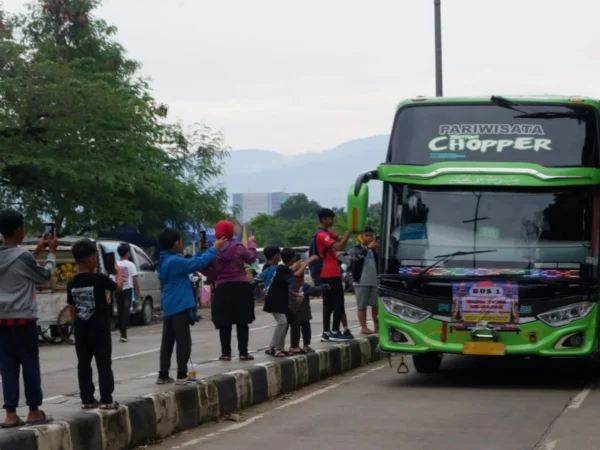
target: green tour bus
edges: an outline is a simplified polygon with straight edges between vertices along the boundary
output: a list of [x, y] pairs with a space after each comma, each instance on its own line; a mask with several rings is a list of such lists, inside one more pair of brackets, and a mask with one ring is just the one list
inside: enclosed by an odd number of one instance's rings
[[600, 205], [599, 101], [578, 97], [509, 97], [494, 96], [479, 98], [417, 98], [401, 103], [397, 109], [385, 162], [374, 170], [361, 174], [348, 193], [348, 227], [359, 234], [365, 227], [369, 180], [383, 181], [382, 226], [380, 248], [380, 280], [379, 347], [382, 354], [411, 354], [417, 372], [430, 373], [438, 371], [444, 354], [532, 357], [543, 360], [549, 357], [591, 357], [598, 351], [598, 260]]

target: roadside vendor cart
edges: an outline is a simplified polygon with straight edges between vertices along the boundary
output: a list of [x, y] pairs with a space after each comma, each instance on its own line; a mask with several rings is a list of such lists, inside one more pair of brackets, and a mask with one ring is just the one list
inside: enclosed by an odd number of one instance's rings
[[[37, 315], [38, 319], [37, 324], [40, 337], [45, 341], [51, 344], [58, 344], [65, 342], [74, 345], [73, 324], [67, 302], [67, 294], [66, 287], [68, 282], [73, 276], [75, 272], [75, 263], [71, 253], [71, 245], [61, 245], [60, 240], [56, 255], [56, 270], [49, 285], [38, 285], [36, 289]], [[22, 247], [31, 252], [35, 250], [37, 243], [25, 240]], [[40, 264], [44, 264], [48, 253], [44, 252], [36, 258]]]

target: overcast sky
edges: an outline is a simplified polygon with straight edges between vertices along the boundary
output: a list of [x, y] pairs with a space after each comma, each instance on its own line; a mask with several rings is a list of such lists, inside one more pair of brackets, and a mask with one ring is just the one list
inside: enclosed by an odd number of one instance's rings
[[[289, 154], [323, 150], [354, 138], [389, 132], [396, 103], [406, 97], [435, 94], [434, 57], [433, 0], [305, 0], [301, 2], [274, 0], [106, 0], [97, 14], [119, 28], [118, 38], [132, 58], [143, 62], [143, 74], [151, 79], [157, 100], [170, 104], [170, 115], [186, 122], [201, 121], [224, 131], [230, 147], [270, 149]], [[555, 94], [600, 96], [600, 39], [598, 33], [599, 2], [595, 0], [442, 0], [445, 95], [534, 94]], [[23, 0], [4, 0], [5, 9], [12, 12], [22, 9]]]

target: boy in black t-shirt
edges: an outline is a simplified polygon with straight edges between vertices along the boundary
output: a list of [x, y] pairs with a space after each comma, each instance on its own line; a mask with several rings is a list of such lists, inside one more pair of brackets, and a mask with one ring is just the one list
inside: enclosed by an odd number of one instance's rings
[[[115, 263], [116, 282], [110, 279], [106, 274], [96, 273], [97, 259], [97, 249], [95, 243], [88, 239], [83, 239], [76, 242], [71, 249], [78, 267], [78, 272], [67, 285], [67, 301], [71, 308], [71, 318], [74, 322], [75, 344], [78, 361], [78, 376], [80, 395], [84, 409], [91, 409], [99, 407], [103, 409], [118, 409], [118, 403], [114, 402], [112, 396], [114, 389], [114, 379], [112, 369], [112, 347], [109, 314], [110, 309], [105, 291], [118, 292], [122, 290], [123, 282], [123, 275], [118, 265]], [[95, 387], [93, 382], [91, 362], [93, 357], [96, 361], [100, 392], [100, 403], [94, 397]]]

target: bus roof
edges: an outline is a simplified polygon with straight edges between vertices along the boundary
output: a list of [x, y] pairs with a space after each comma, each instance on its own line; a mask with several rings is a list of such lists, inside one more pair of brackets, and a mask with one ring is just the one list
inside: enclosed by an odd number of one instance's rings
[[[530, 95], [525, 96], [521, 95], [500, 95], [501, 97], [519, 103], [536, 102], [549, 103], [576, 103], [593, 104], [599, 107], [599, 100], [590, 97], [580, 96], [538, 95], [540, 96]], [[429, 97], [417, 96], [400, 102], [397, 109], [410, 105], [419, 104], [436, 104], [459, 103], [492, 103], [491, 96], [463, 97]]]

